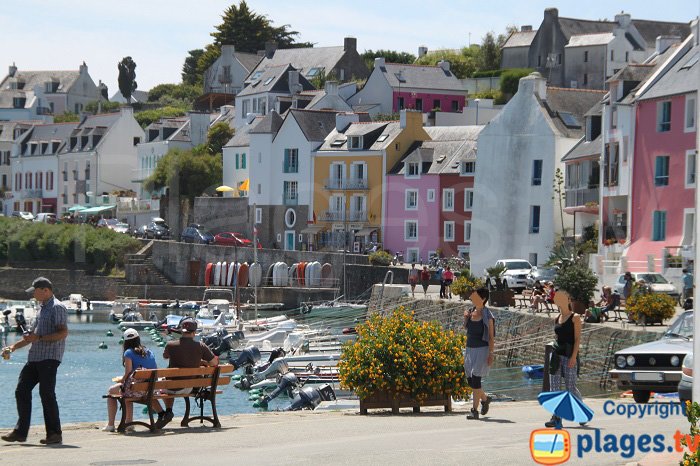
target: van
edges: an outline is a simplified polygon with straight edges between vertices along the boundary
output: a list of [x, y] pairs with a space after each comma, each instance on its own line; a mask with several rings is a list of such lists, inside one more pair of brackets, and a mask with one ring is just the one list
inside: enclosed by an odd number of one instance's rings
[[53, 213], [38, 213], [34, 219], [34, 222], [40, 222], [44, 223], [55, 224], [56, 222], [56, 215]]

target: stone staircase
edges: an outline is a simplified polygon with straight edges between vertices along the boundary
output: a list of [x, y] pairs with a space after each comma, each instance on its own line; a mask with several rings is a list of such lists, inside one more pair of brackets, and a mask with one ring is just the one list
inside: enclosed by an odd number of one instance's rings
[[152, 262], [152, 248], [153, 242], [151, 241], [135, 254], [128, 255], [126, 265], [128, 272], [126, 277], [130, 277], [130, 281], [124, 283], [131, 285], [174, 285], [175, 283], [166, 277]]

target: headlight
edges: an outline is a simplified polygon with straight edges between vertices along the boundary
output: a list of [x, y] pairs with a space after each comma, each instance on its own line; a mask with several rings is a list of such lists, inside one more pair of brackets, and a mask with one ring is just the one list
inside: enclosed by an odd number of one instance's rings
[[634, 366], [635, 362], [636, 362], [634, 356], [630, 355], [631, 356], [627, 356], [626, 361], [628, 366]]
[[621, 355], [617, 357], [616, 362], [617, 366], [620, 368], [624, 368], [626, 364], [626, 360], [624, 356]]
[[678, 366], [680, 362], [680, 358], [676, 355], [672, 356], [670, 361], [672, 366]]

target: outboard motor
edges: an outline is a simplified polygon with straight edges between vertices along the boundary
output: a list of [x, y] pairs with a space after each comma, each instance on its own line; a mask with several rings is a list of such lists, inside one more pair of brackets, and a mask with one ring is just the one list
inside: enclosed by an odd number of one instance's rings
[[257, 383], [277, 374], [286, 374], [289, 370], [288, 363], [283, 358], [275, 360], [263, 369], [259, 371], [252, 374], [252, 382]]
[[284, 393], [285, 391], [290, 398], [293, 396], [292, 391], [299, 383], [297, 376], [293, 372], [288, 372], [279, 378], [278, 385], [272, 392], [268, 394], [263, 397], [263, 402], [266, 404], [273, 399]]
[[24, 309], [17, 309], [15, 313], [15, 320], [17, 327], [17, 329], [23, 333], [27, 332], [27, 325], [23, 310]]
[[686, 310], [692, 310], [694, 307], [694, 302], [692, 297], [688, 297], [690, 298], [686, 298], [683, 304], [683, 309]]
[[268, 362], [269, 363], [273, 362], [276, 359], [286, 356], [286, 352], [282, 347], [278, 347], [278, 348], [273, 350], [270, 355]]
[[240, 367], [245, 367], [246, 370], [252, 368], [253, 365], [259, 361], [261, 356], [258, 348], [254, 346], [246, 347], [235, 360], [233, 358], [229, 358], [229, 362], [234, 366], [234, 370]]
[[308, 386], [301, 389], [292, 402], [286, 411], [292, 411], [304, 409], [314, 409], [323, 401], [330, 401], [336, 399], [335, 393], [332, 387], [328, 384], [324, 384], [318, 387], [312, 387]]
[[209, 347], [216, 356], [219, 356], [224, 353], [231, 351], [236, 345], [236, 341], [241, 339], [234, 338], [234, 335], [229, 334], [224, 328], [218, 328], [215, 333], [202, 338], [202, 342]]

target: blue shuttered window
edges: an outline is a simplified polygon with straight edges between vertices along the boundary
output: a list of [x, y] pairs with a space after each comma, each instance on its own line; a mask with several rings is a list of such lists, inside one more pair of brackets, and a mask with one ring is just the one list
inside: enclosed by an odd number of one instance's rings
[[654, 211], [653, 216], [653, 222], [652, 241], [664, 241], [666, 238], [666, 211]]

